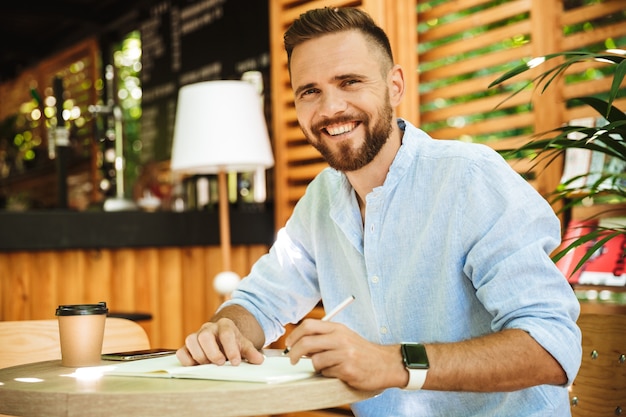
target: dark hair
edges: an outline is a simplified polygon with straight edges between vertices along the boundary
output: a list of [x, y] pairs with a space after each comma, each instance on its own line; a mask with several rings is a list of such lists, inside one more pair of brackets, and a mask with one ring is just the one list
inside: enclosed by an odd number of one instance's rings
[[336, 8], [324, 7], [326, 8], [313, 9], [301, 14], [292, 24], [284, 34], [284, 45], [287, 53], [289, 68], [293, 49], [297, 46], [306, 41], [321, 36], [345, 31], [354, 30], [359, 31], [375, 43], [378, 48], [383, 51], [385, 56], [389, 58], [389, 62], [393, 65], [393, 56], [389, 40], [386, 34], [373, 20], [366, 12], [354, 7]]

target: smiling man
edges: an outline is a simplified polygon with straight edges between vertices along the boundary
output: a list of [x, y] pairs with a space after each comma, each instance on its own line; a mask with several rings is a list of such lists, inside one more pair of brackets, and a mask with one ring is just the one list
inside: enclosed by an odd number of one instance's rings
[[433, 139], [407, 121], [396, 117], [395, 109], [402, 100], [405, 86], [402, 68], [395, 64], [386, 34], [365, 13], [354, 8], [325, 8], [308, 11], [295, 21], [284, 36], [300, 129], [331, 165], [314, 179], [268, 254], [260, 259], [229, 300], [210, 321], [188, 337], [177, 355], [183, 364], [263, 362], [259, 349], [282, 336], [286, 323], [297, 323], [321, 300], [330, 309], [352, 294], [357, 299], [331, 321], [306, 319], [286, 338], [292, 363], [305, 355], [311, 358], [316, 369], [326, 376], [339, 378], [356, 389], [384, 390], [378, 397], [351, 405], [356, 416], [570, 416], [566, 386], [574, 380], [581, 359], [580, 332], [575, 323], [580, 307], [569, 285], [548, 256], [560, 241], [559, 222], [549, 205], [492, 150], [484, 146]]

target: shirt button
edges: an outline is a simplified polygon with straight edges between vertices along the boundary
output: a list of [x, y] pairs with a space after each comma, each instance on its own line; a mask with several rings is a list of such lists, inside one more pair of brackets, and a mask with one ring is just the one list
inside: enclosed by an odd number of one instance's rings
[[385, 326], [382, 326], [380, 329], [380, 333], [383, 334], [387, 334], [388, 330]]
[[370, 231], [373, 233], [375, 230], [375, 226], [376, 225], [372, 224], [370, 226]]
[[378, 276], [374, 276], [371, 278], [371, 282], [375, 284], [377, 284], [379, 282], [379, 278]]

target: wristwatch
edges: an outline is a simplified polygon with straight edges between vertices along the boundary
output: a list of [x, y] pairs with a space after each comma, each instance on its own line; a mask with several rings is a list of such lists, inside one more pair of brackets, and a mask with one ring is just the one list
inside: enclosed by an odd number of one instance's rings
[[421, 389], [425, 381], [429, 367], [429, 363], [425, 347], [424, 345], [416, 343], [403, 343], [401, 346], [401, 351], [405, 367], [409, 373], [409, 381], [407, 385], [404, 389], [411, 390], [417, 390]]

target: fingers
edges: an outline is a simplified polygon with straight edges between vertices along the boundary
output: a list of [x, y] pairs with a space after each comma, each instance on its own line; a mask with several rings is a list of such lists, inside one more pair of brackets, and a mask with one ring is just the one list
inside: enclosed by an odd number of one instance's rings
[[327, 377], [332, 377], [340, 379], [353, 388], [364, 390], [376, 390], [382, 388], [401, 386], [402, 382], [398, 383], [398, 374], [404, 378], [406, 372], [401, 357], [398, 345], [380, 345], [369, 342], [342, 324], [315, 320], [304, 322], [292, 332], [286, 341], [291, 348], [289, 354], [291, 362], [295, 364], [302, 356], [309, 356], [316, 371]]
[[177, 357], [182, 364], [188, 366], [193, 365], [213, 363], [217, 364], [221, 364], [225, 363], [226, 359], [219, 346], [217, 340], [218, 329], [216, 324], [212, 323], [205, 323], [197, 332], [189, 334], [185, 340], [185, 345], [177, 350]]
[[215, 323], [205, 323], [198, 331], [187, 336], [185, 340], [185, 345], [177, 351], [177, 357], [184, 366], [212, 363], [218, 365], [222, 365], [228, 361], [233, 365], [239, 365], [244, 358], [251, 363], [259, 364], [263, 362], [264, 356], [253, 346], [252, 342], [243, 336], [231, 320], [226, 319], [222, 319]]
[[340, 325], [336, 323], [324, 322], [319, 320], [307, 319], [302, 322], [302, 324], [295, 328], [286, 339], [285, 342], [289, 349], [288, 355], [291, 359], [291, 364], [296, 364], [302, 356], [312, 356], [316, 354], [334, 348], [334, 342], [331, 333], [335, 333]]
[[241, 351], [242, 357], [246, 359], [249, 363], [254, 364], [261, 364], [264, 360], [264, 355], [258, 350], [253, 346], [252, 342], [246, 340], [247, 342], [243, 347], [242, 345]]
[[195, 365], [197, 364], [187, 349], [187, 348], [188, 347], [184, 346], [177, 350], [176, 355], [180, 363], [184, 366], [190, 366]]
[[[228, 353], [238, 359], [239, 353], [233, 354], [233, 349], [225, 350], [225, 348], [229, 348], [229, 344], [232, 337], [227, 336], [225, 330], [220, 328], [220, 325], [213, 323], [205, 323], [198, 332], [190, 335], [186, 338], [186, 344], [198, 364], [212, 363], [218, 365], [223, 365], [228, 359]], [[227, 331], [232, 333], [232, 330]]]

